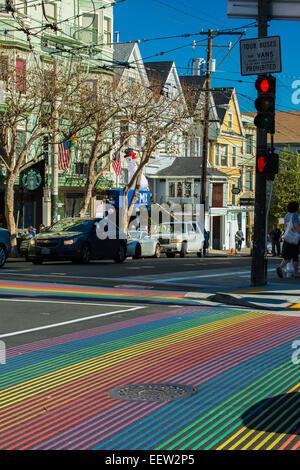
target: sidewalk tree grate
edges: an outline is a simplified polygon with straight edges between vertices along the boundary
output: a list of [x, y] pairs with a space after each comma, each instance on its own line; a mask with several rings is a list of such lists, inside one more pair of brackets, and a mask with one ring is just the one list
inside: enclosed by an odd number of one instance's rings
[[155, 383], [142, 383], [138, 384], [130, 384], [114, 388], [109, 391], [110, 396], [117, 399], [129, 401], [141, 401], [158, 402], [180, 400], [187, 399], [196, 393], [198, 391], [193, 387], [183, 385]]

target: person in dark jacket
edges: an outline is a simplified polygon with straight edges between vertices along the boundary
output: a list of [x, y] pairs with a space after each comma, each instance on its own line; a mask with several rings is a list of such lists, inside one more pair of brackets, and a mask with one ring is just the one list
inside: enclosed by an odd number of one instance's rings
[[270, 240], [272, 244], [272, 256], [276, 256], [276, 252], [278, 257], [279, 255], [280, 257], [280, 247], [281, 235], [281, 231], [277, 226], [275, 223], [273, 226], [273, 228], [269, 233], [268, 235]]

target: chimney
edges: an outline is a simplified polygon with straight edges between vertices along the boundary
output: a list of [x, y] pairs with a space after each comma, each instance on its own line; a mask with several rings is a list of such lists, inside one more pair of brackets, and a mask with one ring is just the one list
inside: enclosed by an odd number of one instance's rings
[[118, 31], [116, 31], [115, 34], [115, 43], [119, 43], [120, 32]]

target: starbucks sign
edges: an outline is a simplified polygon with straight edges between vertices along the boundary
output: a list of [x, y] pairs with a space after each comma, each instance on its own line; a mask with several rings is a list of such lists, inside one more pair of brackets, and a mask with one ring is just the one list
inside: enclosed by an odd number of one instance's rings
[[22, 181], [23, 185], [25, 189], [30, 190], [32, 191], [37, 189], [41, 185], [42, 179], [41, 173], [35, 168], [30, 168], [23, 174]]

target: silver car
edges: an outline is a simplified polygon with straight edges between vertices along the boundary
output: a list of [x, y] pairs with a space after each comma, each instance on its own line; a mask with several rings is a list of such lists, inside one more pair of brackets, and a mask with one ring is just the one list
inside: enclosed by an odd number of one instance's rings
[[10, 235], [7, 229], [0, 228], [0, 267], [1, 267], [5, 264], [6, 260], [10, 253]]
[[159, 258], [161, 253], [160, 244], [157, 239], [151, 237], [147, 232], [143, 231], [137, 231], [133, 232], [129, 232], [127, 240], [127, 256], [137, 259], [141, 257], [152, 257]]

